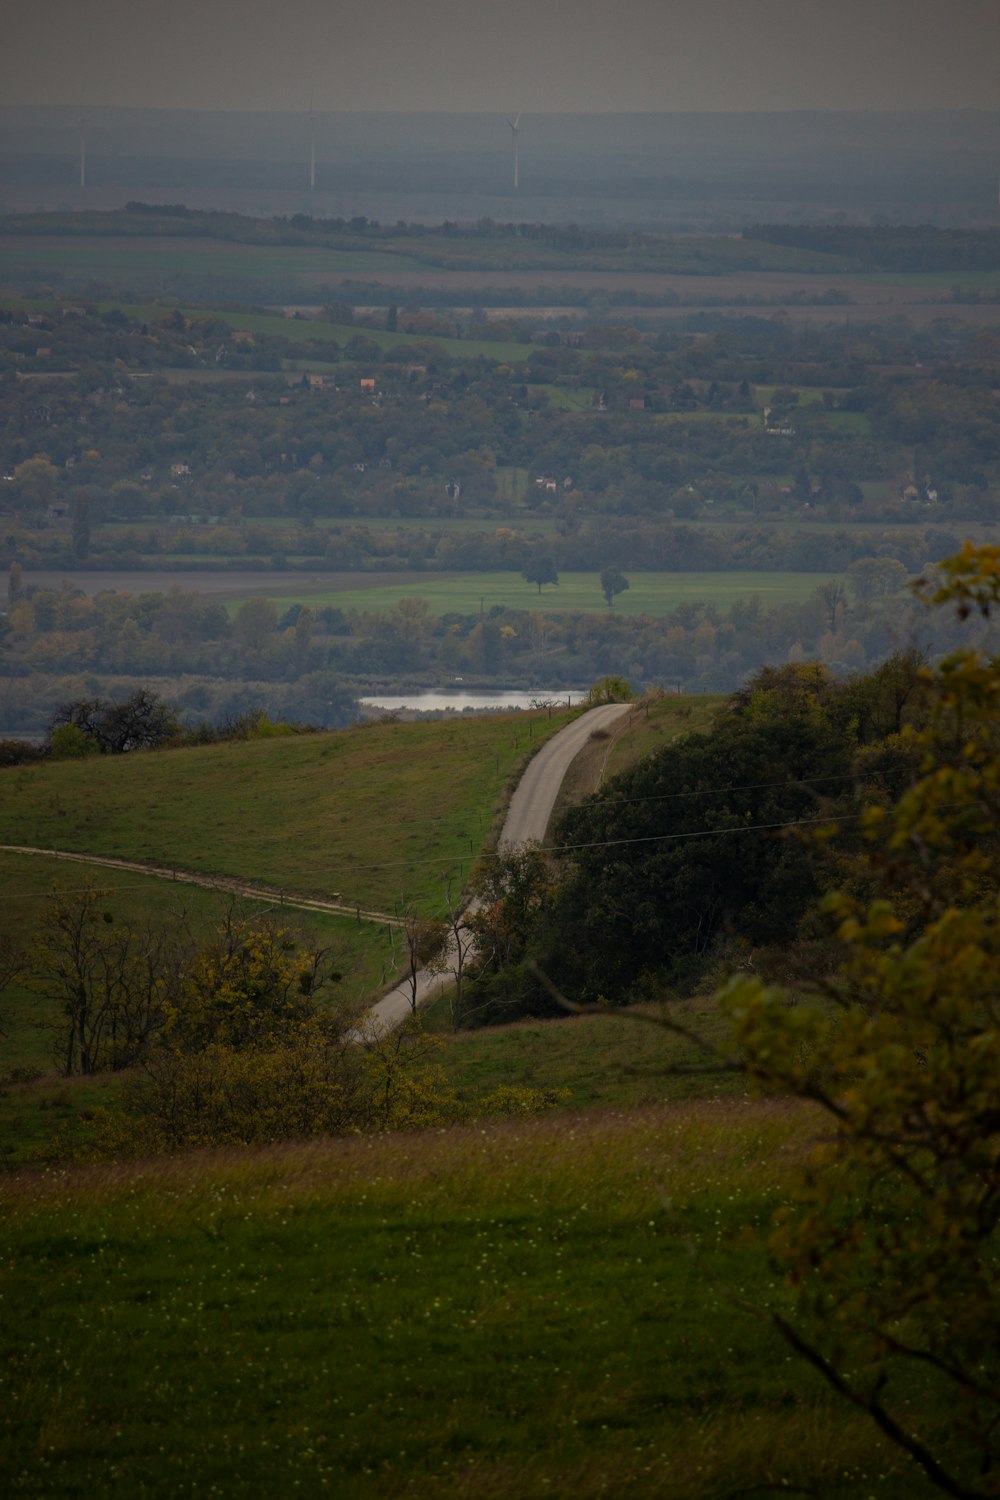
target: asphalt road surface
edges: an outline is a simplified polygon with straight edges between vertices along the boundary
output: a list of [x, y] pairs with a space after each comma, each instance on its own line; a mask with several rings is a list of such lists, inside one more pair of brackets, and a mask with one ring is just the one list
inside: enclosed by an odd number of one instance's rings
[[[516, 845], [532, 839], [543, 841], [561, 785], [570, 766], [595, 731], [608, 728], [628, 711], [628, 704], [608, 704], [589, 710], [556, 735], [533, 757], [512, 797], [500, 842]], [[362, 1032], [378, 1034], [399, 1025], [412, 1011], [413, 988], [407, 979], [393, 988], [369, 1010], [361, 1028]], [[419, 1008], [436, 997], [453, 982], [450, 972], [434, 974], [422, 969], [416, 978], [416, 1003]]]

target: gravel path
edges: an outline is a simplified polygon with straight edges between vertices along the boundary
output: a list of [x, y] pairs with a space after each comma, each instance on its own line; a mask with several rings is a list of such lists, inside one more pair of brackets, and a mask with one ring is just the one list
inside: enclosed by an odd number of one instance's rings
[[137, 873], [149, 877], [202, 887], [297, 910], [325, 912], [353, 917], [391, 925], [403, 925], [397, 916], [323, 898], [291, 894], [285, 891], [246, 883], [230, 877], [205, 875], [183, 870], [108, 857], [65, 851], [24, 846], [0, 845], [0, 852], [42, 856], [58, 860]]
[[[500, 842], [516, 845], [531, 839], [543, 841], [561, 785], [569, 767], [595, 731], [606, 730], [628, 712], [628, 704], [610, 704], [595, 708], [582, 715], [548, 741], [530, 762], [512, 797]], [[412, 986], [408, 979], [398, 984], [369, 1009], [360, 1034], [380, 1033], [399, 1025], [412, 1013]], [[450, 971], [438, 975], [422, 969], [416, 978], [416, 1005], [421, 1007], [438, 997], [452, 982]]]
[[[531, 840], [543, 840], [567, 769], [595, 732], [606, 730], [628, 712], [627, 704], [609, 704], [587, 711], [547, 742], [530, 761], [512, 797], [500, 842], [516, 845]], [[395, 926], [405, 925], [400, 917], [318, 897], [311, 897], [246, 883], [230, 877], [212, 876], [109, 857], [25, 846], [0, 845], [0, 852], [52, 858], [68, 862], [129, 872], [164, 880], [203, 887], [296, 910], [334, 913]], [[412, 1011], [412, 988], [409, 980], [400, 982], [369, 1009], [364, 1026], [364, 1033], [387, 1031], [400, 1024]], [[451, 982], [449, 971], [438, 975], [422, 969], [417, 976], [417, 1006], [422, 1006], [438, 996]]]

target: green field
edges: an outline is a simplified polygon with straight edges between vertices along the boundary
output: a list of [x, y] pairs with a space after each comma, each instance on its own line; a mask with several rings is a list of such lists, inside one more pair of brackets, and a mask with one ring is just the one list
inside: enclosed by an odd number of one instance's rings
[[[709, 1075], [695, 1070], [704, 1060], [693, 1043], [681, 1040], [666, 1029], [636, 1018], [656, 1011], [616, 1011], [551, 1020], [529, 1020], [503, 1026], [450, 1034], [440, 1054], [440, 1064], [448, 1081], [464, 1098], [475, 1099], [503, 1087], [540, 1089], [559, 1095], [557, 1108], [573, 1112], [590, 1108], [629, 1109], [689, 1098], [714, 1099], [745, 1096], [745, 1080], [731, 1072]], [[725, 1030], [713, 997], [705, 997], [671, 1004], [670, 1014], [708, 1041], [723, 1044]], [[439, 1000], [425, 1014], [427, 1027], [447, 1030], [447, 1005]], [[693, 1070], [667, 1078], [667, 1070], [676, 1065]]]
[[394, 273], [431, 270], [429, 263], [413, 255], [372, 249], [342, 250], [303, 246], [253, 246], [200, 238], [144, 236], [139, 240], [117, 237], [79, 237], [51, 238], [43, 235], [29, 237], [0, 237], [0, 273], [30, 274], [42, 280], [47, 272], [72, 272], [92, 275], [103, 281], [126, 281], [135, 274], [191, 275], [224, 278], [238, 276], [332, 281], [355, 274], [378, 272], [390, 278]]
[[654, 1109], [201, 1155], [156, 1164], [23, 1174], [0, 1183], [4, 1229], [2, 1350], [3, 1468], [23, 1495], [90, 1495], [108, 1487], [169, 1500], [180, 1494], [268, 1497], [328, 1494], [363, 1500], [434, 1495], [442, 1500], [683, 1496], [687, 1500], [786, 1490], [829, 1500], [922, 1500], [927, 1486], [781, 1346], [767, 1325], [733, 1302], [783, 1303], [756, 1237], [786, 1197], [810, 1117], [785, 1105], [724, 1101], [679, 1103]]
[[876, 285], [920, 288], [924, 287], [935, 290], [948, 289], [952, 287], [1000, 291], [1000, 270], [956, 270], [950, 271], [894, 272], [887, 271], [850, 273], [856, 279]]
[[[102, 299], [98, 305], [103, 312], [117, 308], [140, 322], [153, 322], [173, 311], [179, 311], [188, 319], [208, 318], [225, 323], [231, 328], [262, 335], [274, 335], [298, 344], [307, 344], [315, 341], [345, 346], [352, 337], [361, 336], [377, 345], [380, 350], [413, 350], [413, 360], [420, 361], [420, 348], [428, 346], [459, 359], [488, 358], [504, 363], [523, 363], [538, 347], [532, 344], [488, 339], [460, 339], [400, 332], [392, 333], [351, 324], [340, 324], [320, 318], [301, 319], [277, 314], [239, 312], [215, 306], [200, 306]], [[58, 305], [48, 300], [34, 300], [23, 305], [48, 308]], [[268, 372], [259, 372], [257, 378], [266, 378]]]
[[469, 340], [397, 333], [316, 319], [297, 319], [275, 314], [233, 312], [225, 308], [184, 306], [173, 310], [156, 303], [101, 302], [102, 311], [118, 307], [129, 316], [143, 322], [154, 321], [170, 310], [180, 311], [187, 318], [209, 317], [225, 323], [231, 328], [258, 334], [276, 335], [296, 343], [334, 342], [343, 347], [353, 337], [360, 336], [375, 343], [380, 349], [414, 349], [413, 359], [418, 360], [420, 347], [428, 345], [459, 358], [469, 359], [481, 356], [502, 362], [517, 363], [525, 361], [536, 347], [530, 344], [488, 340]]
[[571, 412], [592, 411], [596, 394], [596, 388], [577, 388], [543, 383], [531, 386], [533, 391], [539, 391], [547, 396], [552, 406]]
[[[347, 610], [382, 612], [391, 610], [404, 598], [423, 598], [433, 614], [486, 612], [496, 606], [514, 610], [608, 612], [600, 589], [599, 573], [561, 573], [558, 586], [546, 585], [540, 592], [511, 571], [434, 575], [397, 584], [382, 584], [345, 590], [321, 590], [310, 580], [300, 588], [292, 587], [274, 601], [279, 609], [301, 601], [319, 609], [328, 605]], [[682, 604], [708, 604], [726, 608], [737, 600], [758, 597], [764, 604], [801, 603], [826, 581], [839, 575], [821, 573], [737, 572], [642, 573], [629, 571], [630, 589], [615, 599], [615, 613], [663, 617]], [[229, 604], [231, 614], [239, 608], [239, 601]]]
[[566, 716], [541, 714], [491, 715], [435, 723], [361, 726], [340, 732], [198, 747], [177, 751], [26, 766], [4, 772], [0, 843], [92, 853], [259, 882], [294, 893], [315, 894], [390, 913], [411, 902], [434, 914], [444, 906], [443, 872], [451, 872], [455, 897], [491, 828], [515, 765], [566, 722]]

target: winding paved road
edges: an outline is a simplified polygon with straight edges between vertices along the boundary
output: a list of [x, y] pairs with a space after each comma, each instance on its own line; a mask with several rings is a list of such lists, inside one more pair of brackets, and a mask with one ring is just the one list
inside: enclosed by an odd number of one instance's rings
[[[513, 794], [500, 841], [513, 845], [544, 838], [559, 791], [570, 765], [596, 731], [607, 729], [629, 711], [627, 704], [606, 704], [586, 712], [547, 742], [532, 759]], [[247, 884], [231, 878], [210, 876], [107, 857], [22, 846], [0, 845], [1, 851], [44, 856], [72, 862], [134, 872], [173, 881], [223, 890], [294, 909], [333, 912], [400, 926], [400, 918], [338, 902], [296, 895]], [[411, 1012], [412, 985], [407, 979], [390, 990], [366, 1012], [365, 1033], [386, 1031], [400, 1024]], [[448, 974], [438, 975], [423, 969], [417, 976], [417, 1003], [420, 1007], [441, 993], [450, 982]]]
[[[513, 795], [501, 836], [501, 842], [516, 845], [531, 839], [543, 840], [561, 785], [570, 766], [595, 731], [607, 729], [628, 711], [628, 704], [610, 704], [597, 707], [582, 715], [548, 741], [529, 763]], [[380, 1033], [401, 1024], [412, 1011], [412, 986], [408, 979], [399, 983], [369, 1009], [362, 1027], [362, 1033]], [[416, 978], [416, 1002], [419, 1008], [439, 995], [449, 986], [451, 979], [448, 973], [441, 975], [421, 969]]]

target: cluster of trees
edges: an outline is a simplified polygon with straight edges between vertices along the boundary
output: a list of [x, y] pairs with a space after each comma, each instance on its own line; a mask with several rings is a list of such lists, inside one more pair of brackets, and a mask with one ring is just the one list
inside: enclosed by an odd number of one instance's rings
[[[823, 582], [802, 604], [766, 605], [757, 597], [724, 607], [683, 603], [658, 619], [607, 608], [584, 613], [492, 608], [485, 613], [432, 615], [425, 601], [411, 597], [381, 614], [294, 605], [280, 612], [271, 599], [249, 599], [233, 615], [194, 592], [86, 595], [69, 587], [48, 591], [20, 584], [0, 632], [0, 726], [39, 732], [63, 703], [127, 698], [148, 688], [171, 703], [185, 726], [232, 720], [256, 707], [275, 719], [292, 719], [328, 728], [354, 721], [358, 698], [393, 684], [433, 687], [454, 677], [503, 687], [513, 680], [547, 689], [571, 687], [609, 673], [620, 673], [639, 686], [726, 693], [769, 661], [818, 659], [839, 673], [859, 672], [884, 659], [902, 639], [929, 640], [925, 613], [903, 589], [908, 570], [890, 555], [861, 557], [847, 567], [844, 580]], [[538, 550], [526, 564], [525, 605], [558, 578], [557, 553]], [[616, 560], [593, 573], [593, 600], [612, 604], [628, 587], [628, 576]], [[950, 637], [945, 621], [934, 622], [934, 650], [947, 650]]]
[[97, 697], [77, 700], [60, 705], [50, 724], [50, 752], [58, 757], [92, 754], [121, 754], [136, 750], [157, 748], [177, 737], [180, 727], [174, 711], [148, 688], [139, 688], [118, 702]]
[[[482, 1020], [554, 1002], [661, 997], [733, 975], [717, 999], [732, 1028], [720, 1049], [668, 1008], [659, 1022], [697, 1045], [706, 1071], [736, 1071], [758, 1090], [806, 1101], [819, 1112], [815, 1149], [802, 1168], [797, 1194], [777, 1214], [768, 1243], [777, 1278], [770, 1305], [756, 1307], [800, 1356], [910, 1457], [939, 1492], [966, 1500], [991, 1500], [1000, 1468], [1000, 1304], [995, 1273], [1000, 1201], [1000, 1065], [997, 830], [1000, 825], [1000, 672], [995, 658], [964, 646], [931, 670], [909, 653], [867, 677], [838, 683], [816, 666], [766, 670], [733, 699], [715, 730], [662, 750], [562, 818], [556, 867], [540, 858], [525, 892], [501, 886], [496, 921], [515, 941], [494, 946], [466, 983], [469, 1020]], [[930, 599], [989, 617], [1000, 605], [1000, 549], [969, 546], [924, 587]]]
[[17, 977], [49, 1003], [53, 1013], [53, 1050], [65, 1077], [128, 1069], [146, 1061], [157, 1047], [185, 1055], [216, 1045], [235, 1050], [263, 1047], [318, 1017], [320, 1001], [338, 978], [326, 951], [307, 949], [293, 932], [270, 919], [230, 907], [212, 938], [199, 942], [180, 913], [163, 922], [140, 921], [113, 910], [111, 892], [88, 885], [82, 892], [54, 894], [33, 938], [22, 950], [5, 949], [7, 984]]
[[956, 272], [968, 270], [994, 271], [1000, 259], [1000, 234], [994, 229], [961, 230], [928, 224], [865, 226], [857, 224], [755, 224], [743, 229], [742, 239], [836, 256], [852, 268], [871, 270]]
[[[712, 729], [667, 745], [564, 814], [554, 832], [549, 856], [518, 870], [517, 896], [507, 914], [503, 890], [510, 858], [502, 852], [485, 869], [500, 891], [498, 926], [508, 925], [517, 940], [470, 970], [468, 1014], [479, 1022], [551, 1010], [552, 1002], [533, 965], [559, 976], [559, 984], [579, 1002], [623, 1004], [668, 993], [686, 993], [754, 953], [758, 966], [774, 960], [820, 899], [836, 863], [856, 842], [854, 819], [865, 802], [897, 792], [912, 764], [897, 742], [903, 725], [921, 714], [925, 696], [919, 656], [912, 651], [892, 658], [870, 675], [840, 681], [817, 662], [764, 669], [732, 699]], [[805, 834], [839, 816], [846, 820], [838, 843], [820, 848]], [[522, 888], [530, 867], [530, 895]]]
[[[415, 1024], [392, 1034], [365, 1027], [354, 1011], [332, 997], [338, 977], [328, 951], [311, 947], [296, 933], [270, 917], [230, 906], [208, 938], [194, 936], [182, 914], [154, 923], [115, 909], [111, 892], [90, 886], [74, 893], [55, 892], [35, 932], [21, 949], [7, 941], [0, 950], [0, 993], [18, 983], [48, 1002], [54, 1054], [64, 1076], [115, 1072], [123, 1078], [115, 1103], [93, 1110], [83, 1143], [71, 1149], [87, 1160], [156, 1154], [207, 1145], [263, 1143], [296, 1137], [424, 1127], [482, 1115], [531, 1113], [552, 1105], [554, 1098], [531, 1088], [500, 1088], [472, 1102], [451, 1090], [433, 1061], [434, 1045]], [[58, 1152], [68, 1146], [53, 1140], [49, 1149]]]
[[[963, 648], [917, 682], [918, 702], [897, 700], [901, 726], [876, 752], [870, 768], [893, 778], [869, 794], [854, 849], [838, 861], [837, 880], [822, 904], [829, 944], [823, 964], [798, 951], [781, 987], [744, 973], [721, 998], [734, 1024], [734, 1051], [758, 1087], [809, 1101], [822, 1112], [823, 1141], [803, 1176], [800, 1195], [776, 1224], [770, 1248], [793, 1301], [768, 1313], [787, 1342], [914, 1460], [942, 1494], [979, 1500], [996, 1495], [1000, 1460], [1000, 1306], [996, 1277], [1000, 1167], [997, 829], [1000, 824], [1000, 677], [996, 659]], [[926, 591], [939, 602], [990, 615], [1000, 603], [1000, 551], [968, 548], [947, 564], [939, 587]]]

